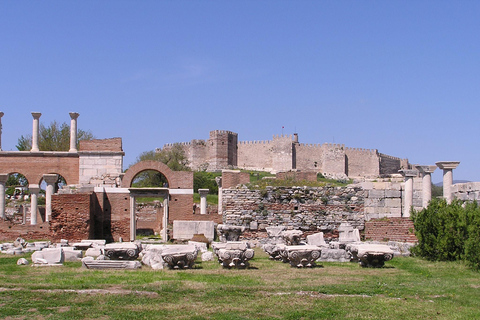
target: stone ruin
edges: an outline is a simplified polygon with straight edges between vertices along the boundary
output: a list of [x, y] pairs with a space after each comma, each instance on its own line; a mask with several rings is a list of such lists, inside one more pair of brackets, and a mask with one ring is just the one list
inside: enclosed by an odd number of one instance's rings
[[339, 228], [339, 240], [326, 243], [321, 232], [307, 236], [306, 241], [302, 240], [303, 231], [297, 230], [285, 230], [285, 226], [267, 227], [267, 232], [269, 236], [268, 240], [263, 246], [264, 251], [274, 260], [279, 260], [294, 267], [315, 267], [317, 262], [329, 261], [330, 262], [357, 262], [363, 267], [382, 267], [386, 261], [391, 260], [395, 254], [400, 255], [408, 255], [399, 251], [394, 251], [389, 245], [361, 242], [358, 230], [346, 223], [342, 223]]

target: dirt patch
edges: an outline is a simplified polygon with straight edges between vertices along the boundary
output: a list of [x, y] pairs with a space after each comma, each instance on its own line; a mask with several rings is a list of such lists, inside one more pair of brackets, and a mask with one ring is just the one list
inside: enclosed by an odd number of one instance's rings
[[[151, 296], [158, 296], [158, 292], [144, 291], [132, 290], [128, 290], [117, 288], [112, 288], [108, 289], [77, 289], [79, 290], [71, 289], [49, 289], [29, 290], [32, 292], [58, 293], [67, 293], [88, 294], [92, 295], [99, 294], [115, 294], [124, 295], [131, 294]], [[5, 291], [12, 291], [27, 290], [20, 288], [0, 288], [0, 292]]]

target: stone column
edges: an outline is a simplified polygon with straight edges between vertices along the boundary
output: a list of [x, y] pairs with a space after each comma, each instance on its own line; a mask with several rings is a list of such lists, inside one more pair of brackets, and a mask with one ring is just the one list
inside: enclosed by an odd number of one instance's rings
[[435, 171], [437, 167], [435, 166], [431, 166], [424, 165], [420, 166], [416, 166], [416, 167], [420, 172], [422, 175], [422, 204], [423, 208], [426, 208], [431, 200], [432, 194], [431, 183], [431, 174]]
[[31, 200], [31, 225], [36, 225], [37, 223], [37, 219], [38, 199], [38, 195], [40, 188], [38, 184], [34, 185], [35, 184], [30, 184], [29, 187], [30, 196]]
[[134, 241], [136, 237], [136, 213], [135, 215], [136, 209], [136, 201], [134, 196], [130, 195], [130, 241]]
[[39, 128], [39, 119], [41, 115], [41, 113], [36, 112], [32, 112], [33, 120], [32, 139], [32, 144], [31, 151], [34, 152], [38, 152], [39, 150], [38, 142]]
[[207, 200], [206, 198], [209, 191], [209, 189], [198, 189], [198, 191], [200, 195], [200, 214], [206, 214], [207, 212]]
[[51, 198], [54, 192], [55, 186], [55, 184], [58, 180], [58, 175], [56, 174], [43, 174], [43, 179], [47, 185], [46, 188], [46, 204], [45, 217], [45, 221], [48, 222], [50, 221], [52, 211], [51, 204]]
[[3, 117], [4, 113], [5, 112], [0, 112], [0, 151], [2, 151], [1, 142], [2, 126], [1, 118]]
[[163, 215], [162, 224], [161, 237], [164, 242], [168, 241], [168, 225], [169, 205], [169, 195], [166, 195], [163, 204]]
[[77, 141], [77, 119], [79, 115], [79, 113], [74, 112], [70, 112], [69, 114], [71, 118], [70, 133], [70, 147], [69, 152], [77, 152], [77, 145], [76, 147]]
[[404, 169], [406, 170], [401, 170], [399, 171], [405, 179], [405, 190], [404, 205], [403, 210], [402, 217], [410, 217], [410, 211], [413, 205], [413, 178], [417, 176], [418, 172], [417, 170], [408, 170]]
[[6, 219], [5, 206], [6, 200], [5, 185], [8, 178], [8, 174], [0, 174], [0, 219], [4, 220]]
[[439, 168], [443, 170], [443, 197], [446, 199], [447, 203], [451, 203], [451, 202], [453, 198], [451, 189], [453, 182], [453, 169], [454, 169], [458, 166], [460, 162], [458, 161], [443, 161], [439, 162], [436, 162], [436, 164]]

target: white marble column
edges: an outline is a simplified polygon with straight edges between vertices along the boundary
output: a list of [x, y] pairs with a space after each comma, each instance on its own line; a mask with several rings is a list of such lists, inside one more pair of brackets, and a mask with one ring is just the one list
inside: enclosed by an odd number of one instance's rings
[[447, 203], [451, 203], [452, 199], [453, 199], [452, 192], [451, 187], [452, 189], [453, 179], [453, 169], [454, 169], [458, 166], [460, 162], [458, 161], [443, 161], [439, 162], [436, 162], [436, 164], [439, 168], [443, 170], [443, 197], [446, 199]]
[[38, 140], [39, 132], [39, 119], [41, 115], [41, 113], [36, 112], [32, 112], [33, 119], [32, 138], [32, 144], [31, 151], [34, 152], [38, 152], [39, 150]]
[[7, 179], [8, 179], [8, 174], [0, 174], [0, 219], [5, 220], [6, 218], [5, 208], [6, 200], [6, 187], [5, 187]]
[[209, 191], [209, 189], [198, 189], [198, 191], [200, 195], [200, 214], [206, 214], [207, 212], [207, 200], [206, 198]]
[[169, 206], [169, 199], [168, 201], [169, 195], [166, 195], [166, 196], [163, 203], [163, 219], [162, 224], [161, 237], [164, 242], [168, 241], [168, 226]]
[[2, 127], [2, 122], [1, 120], [4, 114], [4, 112], [0, 112], [0, 151], [2, 151], [1, 143]]
[[58, 175], [56, 174], [43, 174], [43, 179], [47, 185], [46, 188], [46, 204], [45, 217], [45, 221], [48, 222], [50, 221], [52, 211], [51, 202], [51, 198], [54, 193], [55, 185], [55, 184], [58, 180]]
[[31, 225], [36, 225], [37, 223], [37, 218], [38, 200], [38, 196], [40, 188], [38, 184], [34, 185], [30, 183], [29, 188], [31, 203]]
[[136, 237], [136, 201], [134, 196], [130, 195], [130, 241], [134, 241]]
[[69, 114], [71, 118], [70, 133], [70, 147], [69, 152], [77, 152], [77, 119], [79, 115], [79, 113], [74, 112], [70, 112]]
[[404, 169], [406, 170], [401, 170], [399, 171], [405, 179], [405, 188], [404, 205], [403, 210], [402, 217], [410, 217], [410, 211], [413, 205], [413, 178], [417, 176], [419, 171], [415, 170], [408, 170]]
[[416, 166], [416, 167], [420, 172], [422, 175], [422, 208], [426, 208], [431, 200], [432, 194], [431, 183], [432, 185], [431, 178], [431, 174], [435, 171], [437, 167], [435, 166], [422, 165], [420, 166]]

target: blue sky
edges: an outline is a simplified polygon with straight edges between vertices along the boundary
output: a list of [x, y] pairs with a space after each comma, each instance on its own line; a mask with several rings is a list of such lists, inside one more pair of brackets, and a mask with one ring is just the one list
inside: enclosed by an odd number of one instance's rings
[[[350, 147], [376, 149], [390, 155], [409, 159], [411, 163], [431, 165], [438, 161], [462, 161], [454, 173], [454, 179], [480, 181], [480, 152], [478, 147], [480, 108], [480, 2], [476, 1], [9, 1], [0, 1], [0, 111], [4, 112], [2, 142], [2, 150], [14, 150], [19, 136], [31, 133], [33, 111], [42, 112], [41, 123], [48, 124], [53, 120], [69, 123], [68, 111], [80, 112], [79, 128], [92, 131], [97, 138], [123, 137], [125, 169], [142, 152], [173, 142], [207, 139], [210, 130], [221, 129], [237, 132], [240, 140], [268, 140], [277, 134], [298, 132], [300, 142], [311, 143], [336, 142]], [[441, 181], [441, 173], [438, 168], [433, 177], [434, 182]]]

